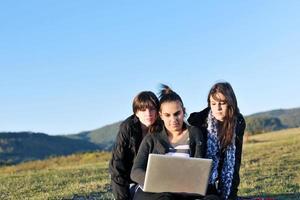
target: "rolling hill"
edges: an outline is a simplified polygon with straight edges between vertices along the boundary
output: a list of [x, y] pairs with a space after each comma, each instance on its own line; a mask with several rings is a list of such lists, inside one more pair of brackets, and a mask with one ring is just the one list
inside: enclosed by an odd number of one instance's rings
[[[99, 150], [104, 151], [110, 151], [112, 148], [121, 122], [117, 122], [94, 130], [81, 132], [77, 134], [58, 136], [52, 136], [42, 133], [21, 132], [17, 133], [9, 133], [5, 132], [0, 133], [0, 165], [13, 164], [30, 160], [43, 159], [51, 156], [62, 155], [66, 155], [78, 152]], [[245, 117], [247, 126], [246, 125], [246, 130], [250, 135], [289, 128], [300, 127], [300, 108], [296, 108], [292, 109], [281, 109], [258, 113], [253, 114]]]

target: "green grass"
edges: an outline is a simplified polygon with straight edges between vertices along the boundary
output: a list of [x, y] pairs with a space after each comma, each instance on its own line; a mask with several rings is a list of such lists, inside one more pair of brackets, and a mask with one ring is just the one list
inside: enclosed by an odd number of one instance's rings
[[295, 129], [291, 129], [258, 135], [250, 136], [244, 145], [242, 163], [240, 174], [241, 178], [240, 190], [240, 194], [244, 196], [269, 196], [278, 199], [300, 199], [300, 128]]
[[0, 168], [0, 199], [75, 199], [75, 197], [90, 196], [98, 196], [98, 199], [111, 199], [111, 194], [106, 192], [109, 184], [109, 180], [107, 168], [110, 157], [110, 153], [104, 153], [98, 152], [96, 153], [91, 153], [79, 154], [63, 157], [52, 158], [44, 161], [37, 161], [25, 163], [14, 166]]
[[[108, 162], [110, 158], [110, 153], [97, 152], [93, 153], [77, 154], [65, 157], [57, 157], [42, 161], [36, 161], [24, 163], [18, 165], [0, 168], [0, 199], [77, 199], [113, 199], [109, 187]], [[239, 195], [244, 196], [258, 196], [273, 197], [279, 200], [293, 200], [300, 199], [300, 128], [298, 128], [252, 136], [248, 138], [244, 145], [241, 172], [241, 181]]]

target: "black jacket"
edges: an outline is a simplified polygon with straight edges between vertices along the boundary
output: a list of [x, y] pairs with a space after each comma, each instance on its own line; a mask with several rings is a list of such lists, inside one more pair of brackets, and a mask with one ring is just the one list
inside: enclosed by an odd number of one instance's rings
[[[235, 146], [236, 144], [235, 165], [232, 184], [231, 191], [230, 196], [229, 194], [229, 199], [236, 199], [237, 197], [238, 187], [240, 182], [240, 178], [239, 173], [241, 161], [242, 152], [243, 138], [245, 127], [245, 121], [242, 115], [240, 113], [237, 118], [237, 123], [235, 133], [236, 133]], [[207, 108], [199, 112], [195, 112], [190, 115], [188, 119], [188, 121], [191, 125], [196, 126], [201, 129], [204, 135], [205, 141], [208, 141], [207, 140], [207, 119], [210, 108]], [[208, 193], [216, 193], [211, 191], [215, 189], [209, 187]], [[206, 142], [204, 144], [205, 148], [205, 152], [206, 152], [207, 146]]]
[[[134, 163], [131, 173], [131, 178], [140, 185], [143, 185], [144, 183], [146, 169], [149, 153], [160, 154], [165, 154], [169, 152], [170, 145], [166, 131], [164, 129], [160, 132], [149, 134], [145, 137], [141, 145]], [[203, 136], [201, 132], [197, 127], [191, 126], [186, 126], [188, 127], [190, 142], [189, 147], [190, 145], [190, 157], [204, 157]]]
[[141, 125], [139, 120], [134, 114], [122, 122], [119, 128], [119, 130], [112, 153], [112, 157], [110, 161], [109, 168], [111, 176], [111, 180], [112, 190], [114, 196], [116, 200], [130, 200], [129, 184], [134, 182], [130, 178], [130, 174], [133, 163], [136, 156], [143, 137], [142, 132]]

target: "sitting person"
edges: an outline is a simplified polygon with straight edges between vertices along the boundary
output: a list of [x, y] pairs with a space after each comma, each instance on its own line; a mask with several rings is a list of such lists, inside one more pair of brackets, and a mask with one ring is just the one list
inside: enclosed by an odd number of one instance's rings
[[243, 138], [245, 127], [245, 121], [242, 115], [239, 111], [235, 94], [230, 84], [226, 82], [221, 82], [214, 85], [209, 92], [207, 99], [208, 107], [200, 112], [192, 113], [188, 119], [188, 122], [192, 125], [196, 126], [201, 129], [204, 134], [206, 154], [205, 157], [213, 160], [212, 171], [209, 181], [208, 194], [213, 194], [217, 195], [222, 199], [226, 200], [228, 199], [233, 200], [237, 199], [238, 188], [240, 181], [239, 172], [241, 161]]
[[[132, 199], [132, 195], [134, 190], [135, 183], [130, 179], [130, 174], [133, 163], [138, 151], [139, 147], [144, 136], [152, 132], [156, 132], [159, 127], [157, 120], [158, 115], [159, 103], [158, 99], [154, 93], [149, 91], [143, 91], [138, 94], [134, 99], [132, 105], [134, 114], [130, 116], [124, 121], [120, 124], [118, 135], [117, 135], [115, 144], [112, 151], [112, 157], [110, 161], [109, 168], [111, 176], [111, 183], [113, 195], [116, 200], [128, 200]], [[131, 185], [131, 191], [129, 190]]]
[[[166, 192], [158, 193], [144, 192], [142, 188], [144, 184], [147, 162], [150, 153], [161, 154], [167, 154], [176, 156], [184, 154], [190, 157], [204, 157], [204, 139], [201, 132], [197, 127], [189, 126], [184, 122], [185, 110], [182, 100], [178, 94], [173, 91], [167, 86], [163, 85], [161, 92], [159, 106], [160, 104], [159, 115], [163, 122], [162, 131], [149, 134], [143, 140], [132, 168], [131, 175], [132, 180], [138, 183], [139, 187], [134, 197], [134, 200], [182, 200], [199, 198], [203, 198], [201, 196], [197, 197], [191, 195], [180, 193], [172, 193]], [[216, 199], [212, 196], [205, 199]]]

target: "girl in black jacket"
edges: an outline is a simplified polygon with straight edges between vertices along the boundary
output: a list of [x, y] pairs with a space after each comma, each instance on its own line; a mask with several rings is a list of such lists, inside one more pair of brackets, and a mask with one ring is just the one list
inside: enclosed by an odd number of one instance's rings
[[149, 91], [143, 91], [136, 96], [133, 101], [132, 105], [134, 114], [129, 117], [121, 123], [119, 130], [112, 153], [112, 157], [109, 166], [111, 177], [111, 183], [113, 195], [116, 200], [129, 200], [132, 198], [130, 188], [130, 186], [134, 186], [136, 184], [130, 178], [130, 174], [133, 163], [138, 151], [139, 147], [144, 136], [149, 132], [156, 132], [161, 129], [161, 125], [157, 122], [159, 103], [158, 99], [154, 93]]
[[241, 161], [243, 138], [245, 127], [245, 120], [239, 111], [235, 94], [230, 84], [226, 82], [221, 82], [215, 84], [211, 89], [208, 95], [207, 101], [209, 107], [199, 112], [192, 113], [188, 119], [189, 123], [200, 128], [204, 134], [206, 154], [205, 157], [213, 160], [212, 171], [209, 181], [208, 194], [217, 194], [222, 200], [233, 199], [237, 199], [238, 186], [240, 182], [239, 172]]
[[[197, 197], [186, 194], [170, 193], [169, 192], [157, 193], [144, 192], [142, 188], [144, 184], [145, 175], [148, 158], [150, 153], [161, 154], [168, 154], [174, 156], [204, 157], [203, 136], [200, 130], [196, 127], [186, 125], [184, 121], [185, 111], [182, 100], [178, 94], [173, 91], [167, 86], [163, 85], [160, 97], [160, 108], [159, 113], [164, 125], [164, 129], [160, 132], [149, 134], [145, 137], [141, 145], [134, 163], [131, 174], [132, 179], [140, 185], [134, 197], [134, 200], [180, 200], [195, 199]], [[207, 199], [215, 199], [213, 198], [204, 198]], [[197, 199], [203, 197], [199, 196]]]

